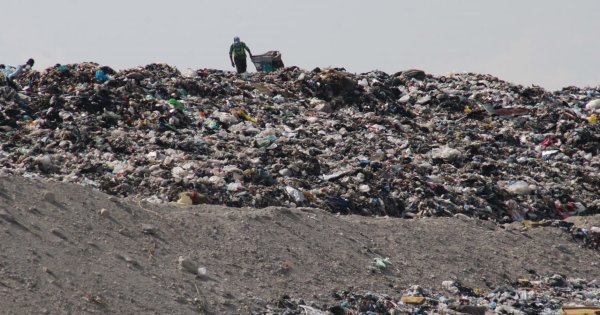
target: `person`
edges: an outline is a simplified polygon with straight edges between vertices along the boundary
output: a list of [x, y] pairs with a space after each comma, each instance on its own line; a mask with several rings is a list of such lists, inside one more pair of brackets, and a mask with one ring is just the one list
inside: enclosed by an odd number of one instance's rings
[[10, 86], [14, 89], [19, 89], [18, 85], [14, 82], [14, 79], [19, 77], [22, 73], [32, 68], [35, 62], [34, 59], [31, 58], [27, 60], [27, 62], [23, 65], [19, 65], [14, 71], [10, 72], [6, 75], [6, 80], [9, 86]]
[[232, 65], [232, 66], [236, 68], [238, 74], [245, 73], [247, 68], [246, 57], [246, 49], [252, 59], [252, 54], [250, 50], [244, 42], [240, 41], [240, 37], [234, 37], [234, 43], [230, 47], [229, 55]]
[[0, 64], [0, 72], [3, 76], [1, 77], [6, 77], [6, 76], [14, 71], [14, 68], [10, 67], [7, 68], [6, 65], [2, 64]]

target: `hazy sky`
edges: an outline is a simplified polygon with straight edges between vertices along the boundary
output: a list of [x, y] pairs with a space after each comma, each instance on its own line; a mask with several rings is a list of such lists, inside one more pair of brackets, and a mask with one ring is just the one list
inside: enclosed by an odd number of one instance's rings
[[36, 59], [36, 68], [40, 70], [57, 63], [93, 61], [119, 69], [164, 61], [181, 69], [213, 68], [232, 70], [228, 57], [228, 50], [234, 36], [238, 34], [254, 53], [263, 53], [269, 50], [281, 50], [286, 66], [294, 65], [307, 69], [330, 66], [343, 67], [352, 72], [380, 70], [390, 73], [409, 68], [418, 68], [437, 75], [466, 71], [492, 74], [505, 80], [524, 85], [537, 84], [549, 89], [558, 89], [564, 86], [598, 86], [600, 82], [600, 42], [597, 35], [600, 30], [600, 0], [507, 0], [499, 1], [477, 0], [392, 0], [386, 1], [368, 0], [232, 0], [228, 1], [188, 0], [105, 0], [97, 1], [75, 0], [2, 0], [2, 30], [0, 34], [0, 63], [13, 65], [23, 63], [29, 56]]

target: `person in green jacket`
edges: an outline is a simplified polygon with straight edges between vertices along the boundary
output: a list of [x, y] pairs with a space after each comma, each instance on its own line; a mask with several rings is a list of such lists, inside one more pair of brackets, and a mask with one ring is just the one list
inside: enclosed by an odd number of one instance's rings
[[246, 60], [246, 49], [252, 59], [252, 54], [250, 50], [244, 42], [240, 41], [239, 37], [234, 37], [234, 43], [230, 47], [229, 56], [233, 67], [236, 67], [238, 73], [242, 73], [246, 72], [247, 65]]

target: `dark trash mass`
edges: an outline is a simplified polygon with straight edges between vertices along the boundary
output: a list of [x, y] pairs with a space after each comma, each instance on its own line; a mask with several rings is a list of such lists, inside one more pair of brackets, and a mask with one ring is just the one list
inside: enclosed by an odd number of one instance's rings
[[458, 213], [502, 223], [521, 220], [562, 219], [575, 214], [600, 213], [599, 134], [596, 113], [600, 108], [600, 90], [570, 87], [554, 92], [511, 84], [488, 75], [463, 73], [435, 77], [414, 69], [390, 75], [377, 71], [356, 75], [337, 68], [306, 71], [293, 67], [273, 72], [237, 75], [217, 70], [180, 71], [162, 63], [119, 71], [92, 63], [58, 65], [42, 72], [33, 71], [18, 81], [24, 91], [0, 87], [0, 161], [3, 173], [35, 176], [87, 185], [113, 195], [155, 202], [178, 201], [182, 196], [195, 195], [193, 203], [221, 204], [236, 207], [315, 207], [342, 214], [385, 215], [397, 217], [451, 216]]

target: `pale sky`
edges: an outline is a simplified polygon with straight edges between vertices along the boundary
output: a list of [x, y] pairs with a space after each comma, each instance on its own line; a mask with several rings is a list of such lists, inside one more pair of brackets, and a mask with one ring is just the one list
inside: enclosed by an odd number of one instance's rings
[[[23, 63], [30, 57], [36, 58], [36, 69], [41, 70], [57, 63], [92, 61], [118, 69], [139, 66], [154, 62], [166, 62], [182, 70], [204, 68], [232, 70], [227, 52], [234, 36], [239, 36], [256, 55], [271, 50], [281, 50], [286, 67], [294, 65], [310, 70], [316, 67], [343, 67], [355, 73], [380, 70], [391, 73], [415, 67], [436, 75], [465, 71], [490, 74], [514, 83], [526, 85], [534, 84], [552, 90], [571, 85], [583, 87], [600, 85], [600, 42], [597, 35], [600, 30], [600, 1], [596, 0], [410, 0], [369, 1], [365, 0], [237, 0], [226, 1], [190, 0], [105, 0], [97, 1], [75, 0], [2, 0], [2, 30], [0, 34], [0, 63], [15, 65]], [[249, 70], [255, 71], [250, 61]]]

